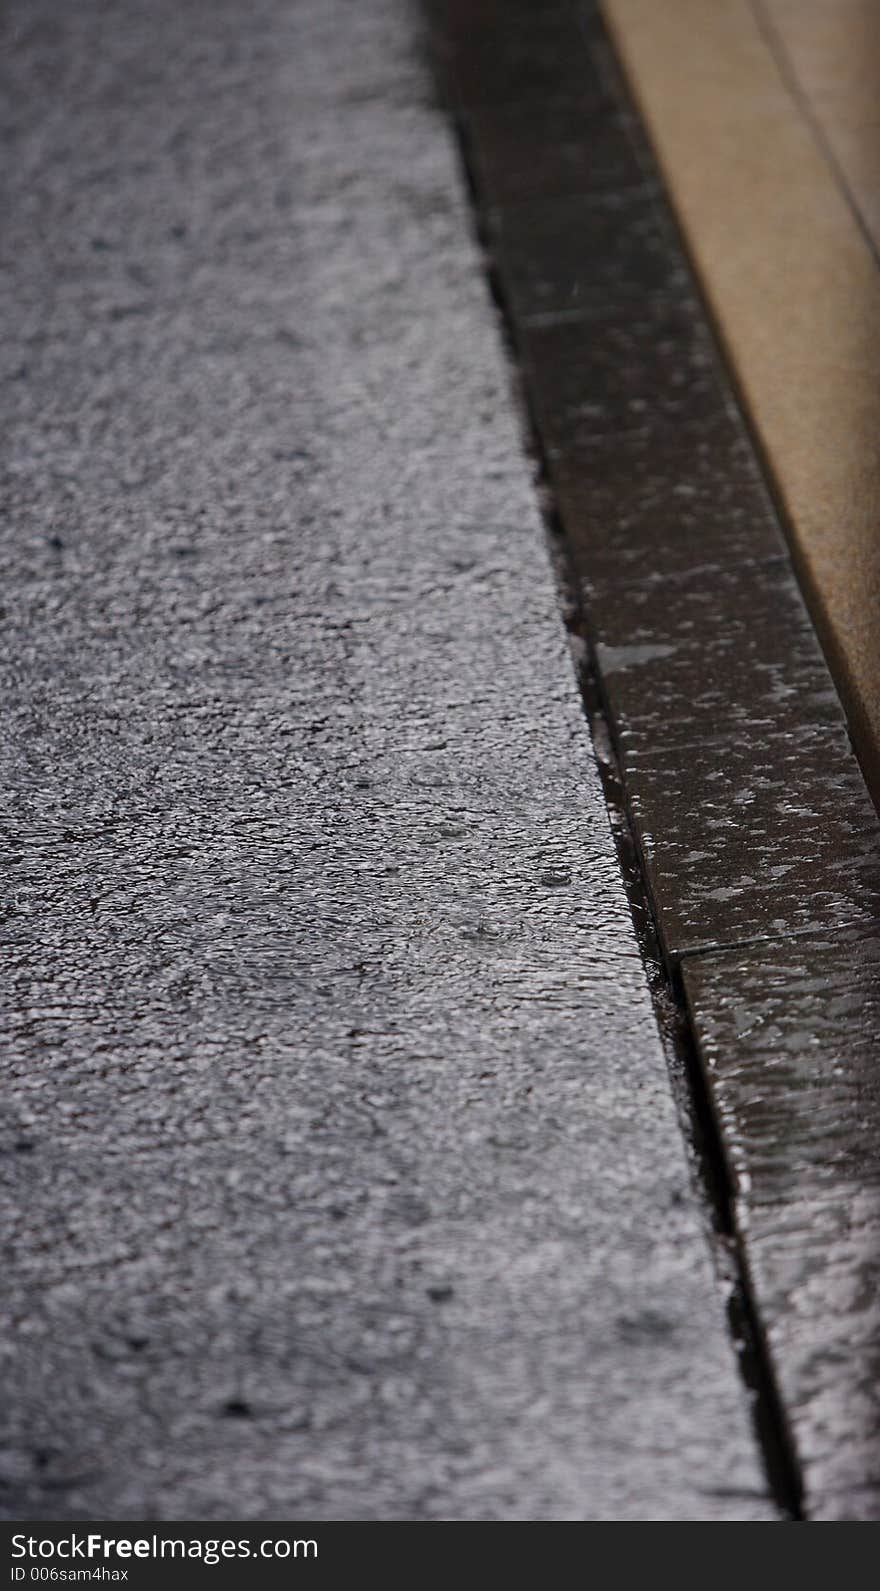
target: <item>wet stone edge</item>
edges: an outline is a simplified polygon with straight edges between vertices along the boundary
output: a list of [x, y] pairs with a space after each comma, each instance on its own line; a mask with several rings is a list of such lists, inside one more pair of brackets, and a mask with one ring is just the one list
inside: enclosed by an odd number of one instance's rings
[[[730, 571], [765, 600], [775, 581], [789, 599], [793, 576], [771, 481], [724, 362], [649, 147], [595, 3], [559, 5], [541, 15], [523, 0], [501, 15], [501, 6], [482, 0], [475, 13], [450, 0], [424, 0], [432, 59], [445, 108], [455, 123], [491, 286], [529, 418], [530, 438], [543, 485], [546, 528], [625, 880], [647, 967], [675, 1094], [710, 1215], [719, 1270], [729, 1288], [729, 1320], [769, 1477], [779, 1505], [792, 1518], [808, 1517], [791, 1410], [785, 1410], [737, 1216], [729, 1146], [714, 1104], [683, 986], [682, 958], [769, 941], [782, 934], [806, 937], [866, 920], [853, 892], [834, 895], [832, 880], [842, 853], [856, 858], [867, 891], [867, 918], [880, 916], [877, 819], [819, 646], [792, 644], [771, 633], [777, 677], [771, 681], [783, 709], [778, 725], [766, 712], [750, 725], [745, 707], [750, 667], [758, 680], [769, 663], [758, 652], [715, 680], [714, 724], [737, 723], [736, 742], [764, 758], [765, 805], [783, 809], [794, 781], [798, 807], [812, 799], [819, 857], [800, 857], [794, 877], [771, 899], [735, 892], [737, 911], [725, 915], [723, 899], [703, 927], [697, 911], [688, 940], [669, 926], [692, 907], [693, 875], [675, 864], [683, 833], [663, 833], [663, 790], [671, 775], [687, 781], [689, 700], [680, 693], [668, 745], [662, 735], [671, 704], [670, 679], [655, 671], [658, 697], [640, 740], [614, 709], [624, 694], [602, 667], [603, 623], [633, 608], [633, 590], [662, 606], [683, 577], [694, 614], [687, 645], [698, 670], [702, 646], [710, 653], [725, 609], [712, 599]], [[652, 287], [641, 304], [633, 291], [640, 259], [621, 262], [607, 257], [615, 228], [604, 231], [606, 258], [591, 243], [587, 265], [607, 284], [607, 293], [579, 307], [565, 303], [559, 251], [573, 247], [565, 228], [594, 206], [634, 210], [639, 248], [645, 233], [640, 225], [647, 204], [657, 224], [646, 261]], [[591, 336], [611, 317], [607, 349], [617, 383], [609, 402], [589, 387]], [[693, 730], [704, 751], [703, 767], [719, 770], [732, 746], [722, 729], [710, 728], [697, 715]], [[703, 883], [756, 858], [705, 852]], [[569, 54], [560, 87], [546, 107], [555, 32]], [[493, 64], [483, 103], [479, 71], [460, 70], [469, 53]], [[712, 786], [692, 788], [683, 808], [712, 810]], [[531, 90], [523, 59], [540, 42], [540, 67]], [[783, 855], [790, 837], [784, 829], [763, 839]], [[806, 610], [793, 616], [792, 643], [805, 634]], [[571, 20], [578, 22], [582, 60], [572, 59]], [[676, 520], [668, 508], [683, 480], [688, 486]], [[663, 396], [658, 424], [650, 416], [657, 376]], [[650, 804], [650, 830], [639, 790], [661, 794]], [[503, 73], [511, 61], [511, 102], [504, 102]], [[799, 728], [806, 730], [808, 758], [798, 760]], [[579, 412], [579, 382], [586, 380], [586, 417]], [[679, 347], [685, 348], [684, 378], [675, 370]], [[791, 697], [805, 698], [801, 725]], [[786, 921], [785, 899], [795, 902], [795, 920]], [[541, 363], [549, 329], [553, 358]], [[614, 458], [622, 455], [625, 470], [615, 478]], [[833, 769], [833, 801], [828, 800], [828, 770]], [[639, 667], [639, 634], [631, 636]], [[794, 834], [802, 813], [789, 815]]]

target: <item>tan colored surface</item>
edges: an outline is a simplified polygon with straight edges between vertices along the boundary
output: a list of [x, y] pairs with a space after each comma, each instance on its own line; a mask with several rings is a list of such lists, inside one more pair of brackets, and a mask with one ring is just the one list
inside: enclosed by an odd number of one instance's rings
[[762, 0], [763, 10], [759, 12], [782, 59], [802, 109], [811, 120], [875, 245], [880, 245], [880, 3], [876, 0]]
[[876, 795], [880, 787], [880, 331], [880, 269], [864, 225], [880, 227], [880, 77], [880, 0], [608, 0], [604, 6], [650, 130], [692, 251], [792, 523], [796, 556]]
[[800, 87], [809, 101], [818, 99], [857, 104], [864, 113], [876, 119], [878, 88], [876, 76], [877, 54], [880, 43], [880, 7], [875, 0], [752, 0], [756, 16], [777, 33]]

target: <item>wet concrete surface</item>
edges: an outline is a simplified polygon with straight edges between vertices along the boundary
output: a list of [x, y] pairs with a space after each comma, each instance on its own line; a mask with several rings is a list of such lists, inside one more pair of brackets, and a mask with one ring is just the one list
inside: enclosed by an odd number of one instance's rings
[[433, 103], [413, 9], [401, 0], [219, 0], [212, 5], [35, 1], [6, 7], [5, 360], [12, 401], [4, 441], [3, 832], [9, 904], [3, 955], [6, 1426], [1, 1469], [8, 1518], [773, 1518], [601, 794], [575, 689], [500, 342], [448, 130]]
[[684, 976], [698, 1039], [724, 1135], [752, 1277], [803, 1472], [809, 1515], [817, 1519], [876, 1519], [880, 1492], [880, 1081], [877, 1069], [877, 1034], [880, 1021], [880, 941], [873, 933], [801, 940], [685, 961]]

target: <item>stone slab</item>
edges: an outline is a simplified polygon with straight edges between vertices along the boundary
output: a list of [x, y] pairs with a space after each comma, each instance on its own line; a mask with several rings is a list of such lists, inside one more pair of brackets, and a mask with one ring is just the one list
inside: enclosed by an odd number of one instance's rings
[[606, 322], [591, 317], [552, 324], [525, 323], [517, 333], [525, 367], [528, 394], [578, 571], [588, 597], [600, 605], [619, 584], [781, 556], [785, 547], [754, 455], [703, 328], [693, 310], [666, 299], [634, 316], [624, 308]]
[[650, 180], [638, 157], [628, 121], [615, 104], [604, 82], [599, 77], [564, 96], [561, 91], [521, 104], [515, 102], [471, 110], [464, 123], [476, 179], [495, 205], [576, 194], [600, 188], [615, 192], [625, 188], [646, 189]]
[[706, 947], [876, 921], [880, 913], [880, 825], [847, 737], [838, 727], [804, 728], [798, 734], [734, 735], [704, 743], [697, 740], [665, 752], [630, 753], [625, 774], [633, 815], [664, 944], [673, 958]]
[[752, 1280], [804, 1477], [806, 1506], [810, 1519], [880, 1519], [880, 1304], [880, 1076], [877, 1065], [877, 1034], [880, 1023], [880, 940], [874, 931], [805, 939], [685, 960], [684, 981], [702, 1058], [731, 1166], [738, 1217]]
[[698, 741], [760, 743], [768, 736], [783, 731], [797, 737], [821, 724], [845, 725], [837, 694], [796, 580], [786, 559], [699, 572], [678, 578], [654, 579], [608, 591], [592, 611], [591, 623], [604, 690], [625, 760], [631, 751], [651, 751]]
[[471, 18], [452, 12], [444, 22], [434, 10], [434, 44], [443, 82], [453, 106], [465, 109], [492, 105], [540, 103], [561, 94], [579, 95], [597, 88], [600, 79], [582, 25], [568, 6], [529, 9], [520, 5], [502, 15], [492, 6]]
[[617, 314], [639, 315], [647, 302], [691, 301], [691, 279], [677, 249], [673, 248], [651, 189], [615, 189], [607, 192], [587, 174], [584, 193], [506, 206], [493, 214], [495, 246], [512, 313], [519, 322], [547, 316], [591, 316], [600, 321]]

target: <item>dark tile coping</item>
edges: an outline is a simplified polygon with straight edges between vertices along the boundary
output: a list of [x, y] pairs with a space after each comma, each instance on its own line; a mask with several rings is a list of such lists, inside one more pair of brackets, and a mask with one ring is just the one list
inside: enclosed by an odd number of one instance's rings
[[804, 1479], [807, 1511], [815, 1519], [876, 1519], [880, 1510], [880, 1069], [877, 1064], [880, 1027], [880, 933], [875, 928], [766, 944], [684, 960], [684, 985], [702, 1062], [731, 1173], [738, 1224], [753, 1287]]
[[463, 138], [487, 243], [577, 586], [632, 830], [672, 984], [686, 998], [696, 1056], [732, 1180], [733, 1226], [759, 1342], [767, 1342], [767, 1406], [779, 1429], [778, 1452], [796, 1451], [789, 1477], [793, 1498], [803, 1477], [808, 1518], [880, 1517], [880, 1317], [876, 1303], [880, 1245], [878, 1045], [880, 1030], [880, 831], [828, 668], [802, 604], [768, 483], [712, 331], [651, 152], [593, 4], [503, 7], [491, 0], [427, 0], [441, 75]]
[[800, 740], [805, 724], [841, 727], [840, 704], [798, 584], [787, 558], [709, 569], [698, 569], [645, 583], [610, 585], [592, 611], [593, 635], [598, 663], [625, 762], [631, 753], [664, 751], [676, 746], [742, 738], [747, 743], [785, 732]]
[[704, 740], [683, 740], [674, 747], [626, 753], [624, 772], [632, 822], [643, 861], [663, 945], [672, 961], [690, 951], [763, 938], [880, 921], [880, 854], [876, 814], [842, 727], [818, 722], [787, 734], [745, 728]]

